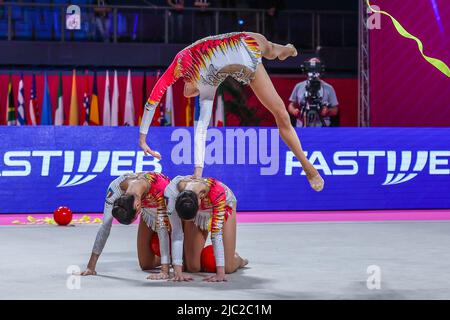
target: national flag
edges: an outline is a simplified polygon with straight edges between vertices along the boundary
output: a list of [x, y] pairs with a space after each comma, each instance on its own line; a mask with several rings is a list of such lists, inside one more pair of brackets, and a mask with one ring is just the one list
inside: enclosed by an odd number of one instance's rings
[[145, 106], [148, 98], [147, 87], [147, 75], [145, 71], [144, 72], [143, 78], [142, 95], [141, 114], [139, 118], [139, 126], [140, 126], [142, 119], [142, 115], [145, 109]]
[[42, 105], [41, 112], [41, 119], [40, 124], [43, 125], [53, 125], [52, 116], [52, 109], [50, 96], [47, 77], [47, 75], [45, 72], [44, 77], [44, 92]]
[[58, 93], [57, 101], [57, 105], [55, 113], [55, 125], [64, 125], [64, 114], [63, 95], [63, 90], [62, 75], [60, 72], [59, 76]]
[[[164, 116], [163, 112], [164, 112], [163, 108], [164, 108], [163, 98], [162, 97], [159, 103], [156, 107], [155, 112], [155, 116], [152, 122], [152, 126], [161, 126], [163, 121]], [[156, 79], [156, 81], [157, 83], [161, 75], [161, 73], [159, 69], [157, 72]]]
[[29, 115], [28, 119], [29, 121], [28, 125], [37, 125], [37, 107], [36, 88], [36, 78], [34, 74], [33, 73], [32, 80], [32, 84], [30, 93], [29, 110]]
[[26, 125], [25, 109], [24, 102], [24, 90], [23, 73], [19, 82], [18, 93], [18, 112], [17, 125], [21, 126], [22, 125]]
[[76, 81], [76, 70], [73, 70], [72, 85], [71, 100], [69, 118], [69, 125], [79, 125], [78, 108], [77, 90]]
[[132, 88], [131, 77], [131, 70], [128, 70], [127, 82], [126, 93], [125, 102], [124, 121], [124, 125], [127, 126], [133, 126], [135, 125], [134, 118], [134, 114], [135, 114]]
[[196, 126], [198, 122], [200, 115], [200, 105], [199, 96], [196, 96], [194, 99], [195, 103], [194, 114], [194, 126]]
[[85, 90], [83, 96], [83, 107], [85, 115], [84, 123], [83, 124], [84, 126], [88, 126], [89, 124], [90, 111], [89, 98], [88, 92], [89, 90], [88, 75], [88, 71], [86, 71], [85, 74]]
[[16, 111], [14, 103], [13, 90], [12, 77], [10, 73], [9, 77], [8, 90], [7, 104], [6, 108], [7, 112], [7, 125], [9, 126], [16, 125]]
[[187, 98], [187, 104], [185, 110], [185, 120], [186, 126], [191, 126], [192, 120], [192, 115], [191, 102], [191, 98]]
[[217, 99], [217, 101], [215, 113], [215, 121], [214, 126], [218, 127], [222, 127], [225, 126], [225, 109], [224, 102], [223, 89], [220, 88], [222, 87], [219, 87]]
[[119, 90], [117, 72], [115, 69], [114, 73], [114, 77], [113, 92], [111, 104], [111, 126], [118, 126], [118, 122], [119, 102]]
[[103, 115], [103, 126], [110, 126], [111, 124], [111, 115], [110, 96], [110, 90], [109, 77], [109, 73], [110, 72], [106, 71], [105, 90], [104, 96]]
[[98, 101], [97, 79], [97, 74], [98, 73], [94, 72], [93, 85], [93, 87], [91, 99], [89, 113], [89, 124], [92, 125], [100, 125], [100, 119]]
[[167, 87], [166, 96], [165, 106], [164, 119], [164, 125], [167, 126], [174, 126], [175, 123], [174, 118], [174, 114], [173, 95], [173, 90], [172, 86]]

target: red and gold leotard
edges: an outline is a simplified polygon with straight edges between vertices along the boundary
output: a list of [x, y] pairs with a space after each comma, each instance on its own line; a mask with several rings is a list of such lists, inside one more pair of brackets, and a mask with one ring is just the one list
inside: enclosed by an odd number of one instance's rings
[[154, 230], [156, 230], [162, 225], [169, 229], [169, 220], [167, 214], [167, 210], [166, 203], [164, 197], [164, 191], [166, 187], [170, 182], [170, 179], [166, 176], [160, 173], [152, 172], [147, 172], [142, 175], [148, 182], [150, 187], [146, 193], [142, 197], [141, 204], [143, 208], [151, 208], [156, 209], [156, 220], [148, 221], [145, 218], [147, 224]]
[[202, 39], [187, 47], [178, 53], [171, 64], [155, 85], [146, 104], [140, 128], [140, 133], [147, 134], [156, 108], [168, 87], [181, 78], [197, 87], [200, 94], [200, 115], [195, 132], [195, 167], [204, 167], [204, 153], [206, 137], [206, 131], [211, 117], [215, 93], [218, 86], [229, 76], [245, 84], [249, 83], [253, 79], [257, 67], [261, 62], [262, 55], [256, 40], [245, 32], [238, 32], [213, 36]]
[[205, 198], [202, 199], [200, 207], [200, 210], [212, 210], [210, 222], [207, 230], [211, 231], [211, 236], [214, 237], [221, 232], [224, 223], [232, 212], [232, 208], [229, 203], [227, 205], [227, 193], [226, 189], [227, 187], [217, 180], [213, 178], [204, 178], [204, 182], [208, 185], [209, 191]]
[[[207, 185], [209, 190], [206, 196], [202, 199], [199, 210], [194, 222], [200, 229], [211, 231], [211, 240], [214, 247], [214, 252], [217, 266], [225, 266], [223, 240], [223, 226], [228, 217], [232, 214], [233, 210], [232, 206], [236, 204], [236, 199], [230, 188], [221, 182], [213, 178], [206, 178], [202, 181]], [[172, 229], [172, 260], [175, 265], [182, 265], [183, 241], [183, 231], [181, 225], [181, 220], [176, 212], [175, 206], [176, 199], [179, 193], [178, 186], [179, 182], [187, 178], [187, 176], [176, 176], [165, 189], [165, 197], [168, 204], [168, 212]], [[205, 215], [207, 216], [206, 226], [199, 222]]]
[[166, 264], [170, 263], [170, 249], [169, 236], [170, 226], [167, 211], [167, 207], [164, 198], [164, 193], [166, 186], [170, 183], [170, 179], [162, 174], [154, 172], [147, 172], [135, 174], [126, 174], [119, 177], [112, 181], [108, 187], [105, 200], [103, 222], [97, 234], [92, 252], [96, 254], [100, 255], [104, 247], [109, 236], [113, 221], [112, 211], [114, 202], [126, 192], [121, 187], [121, 183], [129, 178], [136, 179], [146, 179], [149, 184], [149, 188], [142, 197], [141, 206], [141, 218], [146, 223], [149, 228], [158, 233], [159, 241], [161, 250], [161, 263]]

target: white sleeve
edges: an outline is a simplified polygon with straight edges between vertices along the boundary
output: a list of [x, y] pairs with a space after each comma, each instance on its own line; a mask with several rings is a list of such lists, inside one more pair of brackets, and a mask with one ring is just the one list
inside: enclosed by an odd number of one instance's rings
[[144, 112], [142, 118], [139, 132], [142, 134], [147, 134], [152, 121], [154, 116], [157, 105], [158, 104], [150, 104], [148, 101], [145, 106]]
[[161, 260], [161, 264], [170, 264], [170, 251], [169, 234], [167, 228], [164, 226], [160, 226], [157, 231], [158, 236], [159, 240], [160, 252]]
[[96, 237], [92, 251], [95, 254], [100, 255], [102, 252], [109, 236], [112, 225], [113, 219], [112, 212], [113, 204], [112, 204], [105, 202], [104, 207], [104, 215], [102, 224], [99, 229], [97, 233]]
[[199, 167], [204, 168], [205, 151], [205, 147], [208, 127], [212, 115], [213, 105], [214, 100], [209, 98], [205, 99], [200, 98], [200, 112], [199, 119], [195, 128], [194, 143], [194, 161], [195, 167]]
[[166, 201], [168, 213], [169, 218], [171, 226], [172, 255], [172, 265], [183, 266], [183, 246], [184, 236], [181, 219], [179, 217], [175, 209], [175, 202], [178, 195], [179, 194], [177, 186], [179, 181], [185, 177], [178, 176], [171, 180], [171, 182], [167, 186], [164, 192], [164, 196]]
[[220, 267], [224, 267], [225, 265], [225, 256], [224, 252], [223, 235], [222, 231], [221, 231], [216, 234], [212, 235], [211, 234], [211, 239], [214, 250], [214, 254], [216, 263], [216, 266]]
[[171, 232], [172, 239], [171, 237], [172, 245], [172, 265], [183, 266], [183, 247], [184, 235], [181, 220], [176, 212], [174, 212], [169, 215], [169, 219], [171, 224], [172, 234]]
[[95, 254], [100, 255], [102, 252], [109, 236], [112, 225], [113, 219], [112, 212], [114, 201], [120, 197], [122, 193], [120, 188], [120, 184], [124, 179], [124, 177], [119, 177], [110, 184], [107, 190], [107, 193], [105, 201], [103, 215], [104, 213], [102, 224], [99, 229], [96, 237], [92, 251]]

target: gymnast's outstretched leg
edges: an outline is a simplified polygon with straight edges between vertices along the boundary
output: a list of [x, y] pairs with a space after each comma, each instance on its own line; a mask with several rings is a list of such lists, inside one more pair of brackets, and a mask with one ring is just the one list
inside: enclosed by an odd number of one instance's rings
[[244, 32], [256, 40], [261, 51], [263, 57], [269, 60], [273, 60], [278, 58], [280, 60], [284, 60], [291, 56], [293, 57], [297, 56], [298, 52], [292, 44], [287, 44], [285, 46], [268, 41], [264, 36], [258, 33]]
[[306, 157], [302, 149], [300, 141], [295, 130], [291, 125], [289, 116], [283, 101], [275, 89], [271, 80], [262, 64], [259, 64], [256, 71], [254, 80], [249, 84], [254, 92], [263, 105], [274, 115], [281, 136], [284, 141], [292, 151], [300, 162], [306, 174], [312, 188], [316, 191], [321, 191], [324, 185], [324, 181], [320, 176], [318, 172]]

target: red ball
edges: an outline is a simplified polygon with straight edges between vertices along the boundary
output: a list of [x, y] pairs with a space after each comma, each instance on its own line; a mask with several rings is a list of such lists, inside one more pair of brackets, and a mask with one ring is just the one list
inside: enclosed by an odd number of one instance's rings
[[211, 273], [215, 273], [216, 271], [216, 264], [213, 247], [212, 245], [209, 245], [204, 248], [203, 249], [201, 253], [201, 266], [203, 271]]
[[70, 208], [63, 206], [59, 206], [54, 212], [53, 217], [55, 221], [58, 225], [64, 226], [69, 224], [72, 220], [72, 212]]
[[151, 238], [150, 244], [150, 248], [153, 253], [157, 256], [160, 257], [160, 249], [159, 240], [158, 236], [156, 232], [154, 232]]

